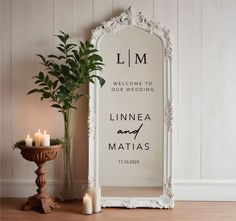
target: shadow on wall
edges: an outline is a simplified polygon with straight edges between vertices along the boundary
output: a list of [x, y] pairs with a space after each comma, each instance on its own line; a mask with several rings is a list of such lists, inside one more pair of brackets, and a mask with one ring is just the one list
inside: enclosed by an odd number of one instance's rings
[[[77, 108], [76, 110], [72, 110], [71, 125], [71, 133], [73, 137], [73, 176], [74, 180], [87, 180], [88, 176], [88, 120], [88, 98], [82, 96], [77, 102], [76, 106]], [[90, 39], [92, 28], [86, 26], [78, 32], [70, 34], [73, 42], [79, 43], [79, 41], [85, 41]], [[88, 84], [83, 84], [79, 90], [79, 94], [89, 94], [89, 88]]]
[[[29, 133], [33, 133], [39, 128], [42, 130], [46, 129], [50, 133], [52, 137], [63, 137], [63, 119], [60, 112], [59, 114], [56, 109], [50, 107], [49, 101], [40, 101], [40, 96], [35, 94], [27, 97], [27, 92], [35, 87], [32, 77], [44, 68], [39, 64], [40, 60], [34, 55], [38, 53], [45, 55], [55, 53], [55, 37], [48, 39], [37, 39], [32, 41], [29, 48], [26, 43], [23, 45], [13, 45], [12, 52], [12, 62], [3, 67], [2, 78], [3, 82], [1, 82], [7, 95], [2, 101], [2, 116], [6, 116], [2, 121], [1, 126], [2, 130], [1, 135], [2, 138], [1, 143], [1, 175], [2, 179], [10, 178], [14, 179], [16, 174], [23, 179], [27, 177], [27, 169], [21, 167], [23, 161], [19, 158], [15, 159], [11, 147], [13, 143], [24, 138]], [[74, 179], [87, 179], [88, 167], [88, 128], [87, 124], [88, 112], [88, 98], [82, 97], [77, 104], [77, 110], [73, 110], [71, 122], [71, 133], [73, 137], [73, 153]], [[58, 162], [64, 158], [60, 157], [50, 168], [47, 174], [49, 179], [59, 179], [62, 162]], [[83, 85], [80, 89], [80, 93], [84, 94], [88, 93], [88, 85]], [[80, 34], [73, 34], [74, 38], [73, 41], [79, 43]], [[86, 30], [86, 36], [89, 36], [91, 32], [91, 27]]]
[[112, 17], [117, 16], [118, 16], [125, 11], [123, 10], [125, 9], [116, 9], [118, 10], [114, 10], [113, 13]]
[[[75, 110], [73, 110], [71, 122], [72, 129], [71, 133], [73, 137], [73, 170], [74, 178], [82, 180], [85, 179], [87, 180], [88, 174], [88, 122], [88, 98], [84, 97], [83, 97], [78, 100], [76, 107], [78, 108]], [[79, 89], [80, 94], [88, 94], [88, 85], [86, 84]]]
[[70, 34], [70, 36], [74, 42], [79, 43], [79, 41], [87, 41], [85, 40], [89, 41], [90, 40], [92, 28], [90, 27], [83, 27], [85, 28], [81, 28], [79, 32], [73, 33]]

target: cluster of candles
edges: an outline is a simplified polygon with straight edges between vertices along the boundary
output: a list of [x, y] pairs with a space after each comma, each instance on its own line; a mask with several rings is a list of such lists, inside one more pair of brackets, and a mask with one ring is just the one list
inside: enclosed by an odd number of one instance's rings
[[[93, 189], [92, 194], [86, 193], [84, 197], [83, 198], [83, 209], [82, 213], [86, 215], [90, 215], [94, 213], [98, 213], [101, 212], [101, 202], [100, 204], [101, 198], [101, 188], [95, 186]], [[25, 139], [25, 146], [32, 147], [33, 145], [33, 141], [35, 142], [35, 146], [37, 147], [44, 146], [50, 146], [50, 135], [46, 133], [46, 130], [44, 130], [44, 134], [43, 132], [42, 134], [39, 128], [38, 131], [34, 133], [34, 135], [32, 139], [28, 133], [27, 137]]]
[[82, 213], [86, 215], [90, 215], [94, 213], [98, 213], [101, 212], [101, 188], [99, 187], [94, 187], [92, 193], [92, 197], [91, 194], [87, 193], [85, 195], [83, 198], [83, 209]]
[[39, 128], [38, 131], [34, 133], [34, 135], [32, 139], [28, 133], [27, 137], [25, 139], [25, 146], [29, 146], [29, 147], [33, 146], [33, 141], [35, 141], [35, 145], [36, 147], [45, 146], [50, 146], [50, 135], [46, 133], [46, 131], [45, 129], [43, 134], [42, 134]]

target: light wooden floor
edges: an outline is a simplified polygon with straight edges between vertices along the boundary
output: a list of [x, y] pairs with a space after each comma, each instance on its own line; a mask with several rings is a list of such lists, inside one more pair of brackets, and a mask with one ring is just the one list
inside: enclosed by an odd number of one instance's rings
[[176, 208], [169, 210], [147, 209], [132, 209], [134, 210], [127, 209], [111, 208], [102, 210], [102, 213], [94, 215], [87, 216], [80, 214], [81, 208], [81, 201], [76, 201], [65, 203], [61, 203], [61, 208], [55, 210], [50, 214], [41, 214], [35, 211], [22, 211], [19, 209], [21, 205], [26, 199], [1, 199], [1, 221], [127, 221], [175, 221], [236, 221], [236, 202], [176, 202]]

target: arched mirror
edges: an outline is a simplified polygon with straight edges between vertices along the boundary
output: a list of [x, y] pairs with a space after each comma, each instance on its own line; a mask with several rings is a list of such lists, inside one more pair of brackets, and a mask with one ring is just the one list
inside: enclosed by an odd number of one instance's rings
[[99, 51], [103, 58], [105, 64], [102, 76], [107, 82], [101, 90], [98, 84], [90, 85], [89, 146], [89, 181], [101, 186], [102, 191], [101, 198], [96, 198], [103, 207], [121, 207], [134, 208], [139, 207], [162, 208], [174, 208], [174, 201], [171, 174], [171, 139], [172, 127], [171, 84], [171, 45], [169, 37], [169, 31], [153, 20], [145, 18], [143, 14], [130, 7], [128, 10], [97, 27], [93, 32], [91, 41]]

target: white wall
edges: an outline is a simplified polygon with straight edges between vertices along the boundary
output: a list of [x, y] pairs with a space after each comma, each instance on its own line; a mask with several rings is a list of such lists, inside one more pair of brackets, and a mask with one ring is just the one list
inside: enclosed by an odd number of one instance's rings
[[[171, 30], [174, 56], [173, 63], [174, 136], [173, 134], [174, 174], [176, 185], [176, 198], [180, 199], [223, 200], [236, 200], [236, 143], [234, 126], [236, 122], [236, 63], [235, 59], [236, 45], [236, 0], [112, 0], [1, 0], [1, 141], [1, 183], [3, 196], [25, 196], [34, 192], [33, 175], [35, 168], [33, 164], [23, 160], [18, 151], [12, 151], [10, 147], [16, 141], [39, 128], [46, 128], [54, 137], [61, 137], [63, 132], [62, 117], [49, 107], [48, 103], [39, 101], [38, 96], [26, 96], [27, 92], [34, 86], [31, 78], [40, 68], [38, 61], [34, 54], [38, 53], [47, 54], [53, 52], [57, 42], [53, 36], [60, 30], [70, 33], [75, 41], [89, 39], [91, 30], [102, 21], [119, 14], [123, 10], [132, 5], [149, 17], [153, 17]], [[80, 183], [86, 182], [87, 176], [87, 114], [88, 102], [84, 99], [79, 102], [77, 111], [73, 117], [72, 124], [74, 139], [74, 177]], [[60, 176], [61, 158], [47, 165], [49, 184], [53, 185]], [[80, 90], [87, 91], [87, 86]]]

